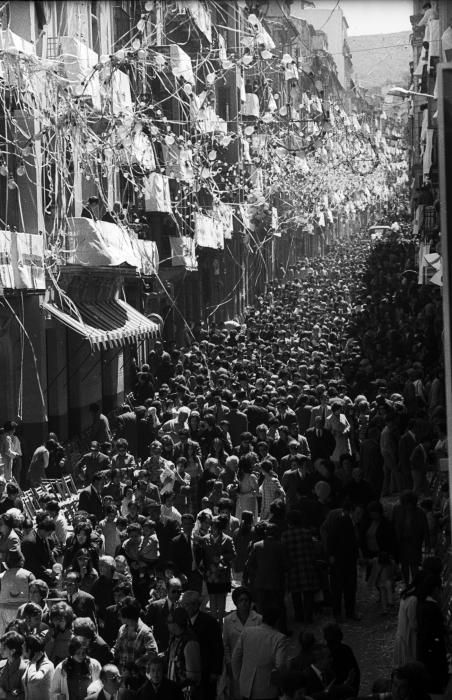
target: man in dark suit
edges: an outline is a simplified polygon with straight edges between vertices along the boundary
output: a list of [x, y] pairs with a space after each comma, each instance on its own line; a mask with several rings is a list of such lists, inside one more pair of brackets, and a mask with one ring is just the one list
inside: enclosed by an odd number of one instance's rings
[[312, 476], [308, 471], [308, 456], [296, 453], [292, 458], [290, 463], [291, 467], [283, 474], [281, 483], [285, 493], [288, 510], [298, 507], [301, 496], [310, 496], [314, 485], [314, 480]]
[[343, 597], [346, 616], [351, 619], [360, 620], [355, 610], [357, 582], [357, 564], [359, 552], [358, 531], [358, 525], [363, 515], [363, 507], [346, 500], [341, 508], [333, 510], [329, 513], [321, 529], [322, 540], [328, 554], [331, 574], [331, 587], [333, 614], [339, 622], [341, 618], [342, 602]]
[[79, 589], [80, 576], [78, 572], [70, 571], [65, 576], [64, 583], [67, 594], [67, 602], [71, 607], [74, 613], [75, 617], [87, 617], [93, 620], [97, 628], [97, 622], [94, 597], [87, 593]]
[[182, 583], [180, 579], [173, 577], [167, 583], [167, 597], [150, 603], [147, 607], [142, 621], [152, 629], [159, 650], [163, 651], [167, 650], [169, 642], [168, 617], [173, 608], [177, 606], [182, 592]]
[[305, 394], [301, 394], [298, 398], [295, 407], [295, 412], [298, 421], [299, 431], [302, 435], [306, 435], [307, 430], [310, 425], [311, 415], [311, 411], [313, 407], [309, 402], [309, 397]]
[[89, 452], [88, 452], [82, 456], [82, 457], [75, 466], [75, 475], [78, 480], [84, 484], [90, 484], [91, 481], [94, 474], [98, 472], [108, 470], [110, 467], [110, 461], [109, 457], [100, 451], [100, 444], [96, 441], [91, 441]]
[[80, 492], [78, 509], [89, 513], [95, 516], [98, 521], [102, 520], [104, 514], [103, 505], [101, 494], [104, 483], [104, 476], [100, 473], [95, 473], [92, 478], [91, 485], [87, 487]]
[[200, 648], [202, 662], [201, 681], [202, 696], [203, 700], [217, 700], [216, 689], [218, 680], [222, 672], [224, 652], [221, 629], [217, 620], [207, 613], [200, 611], [202, 599], [200, 594], [196, 591], [185, 591], [182, 596], [181, 603], [186, 610], [190, 618], [191, 628], [196, 635]]
[[269, 425], [268, 424], [270, 413], [268, 409], [264, 404], [263, 396], [256, 395], [254, 399], [254, 403], [250, 403], [247, 407], [244, 412], [247, 418], [248, 424], [248, 431], [254, 434], [258, 425], [263, 424]]
[[202, 589], [203, 578], [198, 569], [194, 553], [192, 532], [194, 527], [194, 516], [191, 514], [182, 514], [182, 532], [171, 540], [169, 554], [169, 559], [176, 565], [176, 573], [183, 575], [187, 578], [187, 588], [190, 590], [195, 590], [201, 593]]
[[113, 646], [122, 623], [119, 615], [120, 605], [121, 601], [126, 597], [132, 595], [132, 591], [131, 584], [126, 581], [118, 581], [114, 587], [113, 592], [115, 603], [105, 609], [103, 617], [103, 627], [101, 628], [102, 636], [109, 645]]
[[330, 656], [328, 648], [321, 644], [315, 644], [311, 652], [312, 663], [303, 670], [301, 676], [300, 683], [305, 695], [317, 700], [323, 700], [328, 697], [328, 690], [335, 680], [332, 677], [330, 667]]
[[147, 681], [141, 687], [137, 693], [136, 700], [183, 700], [184, 696], [181, 690], [176, 683], [164, 677], [164, 658], [158, 655], [150, 659], [148, 667], [146, 671]]
[[319, 416], [323, 427], [328, 419], [332, 414], [331, 406], [329, 404], [328, 395], [325, 391], [320, 398], [320, 404], [312, 408], [311, 413], [310, 427], [315, 427], [315, 418]]
[[253, 544], [250, 553], [246, 566], [253, 589], [256, 593], [256, 597], [259, 613], [268, 605], [279, 608], [280, 618], [278, 628], [281, 632], [286, 633], [286, 615], [284, 601], [285, 575], [289, 568], [289, 562], [286, 548], [282, 545], [278, 538], [279, 531], [277, 525], [270, 523], [266, 525], [265, 538]]
[[159, 542], [160, 557], [159, 561], [163, 563], [170, 561], [169, 554], [172, 540], [180, 533], [180, 526], [178, 522], [170, 518], [162, 518], [161, 511], [161, 504], [154, 501], [148, 501], [146, 508], [150, 518], [156, 523], [156, 532]]
[[138, 440], [137, 414], [135, 410], [129, 410], [119, 415], [117, 418], [115, 437], [116, 439], [123, 438], [127, 440], [131, 454], [137, 454]]
[[248, 431], [248, 419], [245, 413], [241, 412], [239, 409], [239, 401], [233, 398], [230, 402], [230, 413], [228, 414], [229, 430], [232, 443], [234, 446], [239, 443], [241, 434]]
[[335, 439], [331, 432], [322, 426], [322, 420], [321, 416], [316, 416], [314, 419], [314, 427], [307, 429], [306, 436], [311, 452], [311, 458], [313, 462], [318, 458], [329, 459], [335, 448]]
[[49, 585], [54, 585], [55, 577], [52, 570], [55, 560], [49, 543], [49, 539], [54, 531], [55, 527], [54, 521], [47, 515], [37, 522], [35, 540], [22, 542], [22, 552], [24, 556], [26, 568], [34, 574], [36, 578], [44, 580]]

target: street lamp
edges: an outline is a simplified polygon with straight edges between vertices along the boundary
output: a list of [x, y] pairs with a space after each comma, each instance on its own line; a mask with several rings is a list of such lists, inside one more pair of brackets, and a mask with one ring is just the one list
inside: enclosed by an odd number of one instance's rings
[[436, 99], [434, 95], [406, 89], [401, 87], [392, 87], [387, 91], [386, 95], [392, 95], [396, 96], [405, 97], [413, 95], [415, 96], [419, 96]]

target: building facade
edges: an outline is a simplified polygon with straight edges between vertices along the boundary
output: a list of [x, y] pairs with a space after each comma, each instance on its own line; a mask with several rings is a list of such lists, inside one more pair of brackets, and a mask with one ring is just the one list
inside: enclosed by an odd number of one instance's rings
[[196, 340], [202, 326], [239, 318], [275, 276], [285, 276], [298, 257], [322, 254], [338, 237], [349, 236], [364, 223], [366, 213], [389, 195], [384, 168], [393, 155], [373, 108], [349, 89], [346, 64], [346, 22], [341, 12], [333, 13], [334, 32], [310, 17], [312, 2], [215, 2], [197, 0], [148, 2], [144, 0], [47, 2], [13, 0], [2, 7], [0, 58], [1, 133], [0, 142], [1, 295], [0, 304], [0, 377], [5, 388], [0, 421], [20, 418], [25, 447], [35, 445], [52, 429], [62, 440], [83, 435], [90, 422], [89, 404], [99, 402], [107, 413], [121, 403], [134, 384], [134, 363], [144, 363], [155, 340], [160, 334], [170, 347]]

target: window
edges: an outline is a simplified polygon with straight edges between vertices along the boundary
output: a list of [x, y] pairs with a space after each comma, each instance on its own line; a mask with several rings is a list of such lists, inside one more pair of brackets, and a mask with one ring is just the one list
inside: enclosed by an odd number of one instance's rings
[[99, 27], [98, 18], [99, 7], [98, 9], [99, 4], [96, 0], [92, 0], [90, 4], [91, 8], [90, 17], [91, 43], [90, 48], [99, 54], [100, 52]]

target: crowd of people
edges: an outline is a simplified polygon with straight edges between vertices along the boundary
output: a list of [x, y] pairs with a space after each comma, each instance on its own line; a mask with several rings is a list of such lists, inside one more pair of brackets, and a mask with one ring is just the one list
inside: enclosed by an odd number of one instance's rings
[[[336, 245], [323, 258], [303, 260], [281, 280], [273, 282], [242, 321], [202, 327], [191, 345], [180, 349], [157, 342], [145, 365], [135, 368], [135, 385], [127, 404], [109, 418], [93, 403], [88, 450], [77, 457], [62, 447], [54, 433], [38, 448], [24, 473], [16, 423], [5, 424], [0, 451], [4, 476], [0, 501], [0, 645], [0, 699], [105, 700], [124, 698], [179, 700], [263, 700], [304, 698], [340, 700], [360, 696], [360, 669], [353, 650], [343, 642], [343, 619], [361, 622], [356, 603], [358, 567], [379, 599], [382, 615], [389, 615], [398, 601], [395, 582], [402, 581], [393, 670], [365, 691], [423, 700], [431, 693], [442, 693], [449, 681], [444, 611], [441, 606], [442, 560], [435, 554], [438, 543], [450, 534], [447, 494], [432, 491], [428, 477], [447, 455], [444, 386], [441, 355], [441, 299], [435, 288], [419, 286], [412, 274], [415, 244], [399, 235], [375, 246], [364, 235]], [[19, 484], [35, 486], [62, 473], [71, 474], [80, 489], [78, 507], [69, 524], [57, 498], [44, 494], [34, 522], [23, 515]], [[295, 652], [290, 624], [302, 624]], [[322, 636], [313, 632], [312, 622], [324, 622]], [[389, 509], [387, 496], [397, 503]]]

